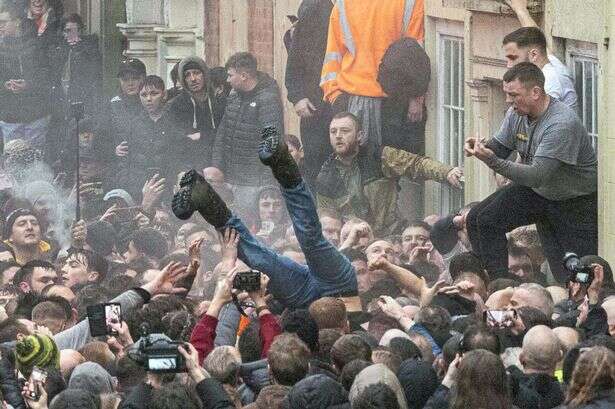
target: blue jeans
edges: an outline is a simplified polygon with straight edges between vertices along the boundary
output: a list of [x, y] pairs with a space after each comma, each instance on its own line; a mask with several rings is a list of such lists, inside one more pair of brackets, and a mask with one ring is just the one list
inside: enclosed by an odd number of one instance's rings
[[239, 233], [238, 257], [251, 268], [267, 274], [270, 279], [268, 289], [273, 296], [287, 306], [295, 308], [304, 308], [317, 299], [324, 296], [357, 296], [357, 283], [355, 271], [349, 260], [324, 238], [313, 196], [304, 181], [292, 189], [281, 189], [294, 228], [295, 234], [306, 259], [307, 265], [300, 264], [271, 250], [260, 243], [250, 232], [239, 218], [234, 216], [228, 221], [226, 227], [234, 228]]

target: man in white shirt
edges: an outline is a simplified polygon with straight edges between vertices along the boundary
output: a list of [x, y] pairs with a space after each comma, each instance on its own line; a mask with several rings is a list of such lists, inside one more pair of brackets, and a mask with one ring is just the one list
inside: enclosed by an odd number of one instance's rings
[[546, 39], [544, 33], [540, 30], [527, 9], [527, 0], [505, 0], [516, 14], [523, 27], [505, 36], [503, 41], [503, 45], [508, 69], [521, 62], [532, 62], [541, 69], [545, 77], [545, 92], [554, 98], [563, 102], [579, 114], [578, 99], [573, 78], [568, 68], [556, 57], [548, 52]]

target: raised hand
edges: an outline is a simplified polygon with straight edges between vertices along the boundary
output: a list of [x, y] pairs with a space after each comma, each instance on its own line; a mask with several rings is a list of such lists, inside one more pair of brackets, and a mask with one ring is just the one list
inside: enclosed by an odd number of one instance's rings
[[157, 174], [156, 174], [143, 185], [142, 192], [143, 196], [142, 203], [142, 207], [146, 212], [151, 212], [162, 196], [166, 187], [166, 179], [162, 178]]
[[122, 141], [117, 147], [116, 145], [115, 152], [116, 156], [121, 157], [125, 157], [128, 155], [129, 151], [128, 142], [126, 141]]
[[159, 294], [177, 294], [186, 292], [189, 290], [185, 288], [176, 288], [175, 284], [189, 274], [187, 271], [187, 267], [178, 262], [171, 262], [160, 271], [152, 281], [142, 286], [142, 288], [149, 292], [153, 296]]
[[221, 244], [222, 261], [227, 269], [231, 269], [235, 266], [237, 259], [238, 246], [239, 240], [239, 236], [237, 232], [232, 228], [226, 228], [223, 233], [219, 233]]
[[458, 167], [454, 167], [448, 174], [447, 176], [447, 180], [450, 185], [461, 190], [462, 186], [463, 171], [462, 169]]
[[368, 269], [371, 271], [380, 270], [384, 270], [390, 263], [388, 260], [385, 256], [381, 256], [376, 259], [372, 260], [368, 263]]

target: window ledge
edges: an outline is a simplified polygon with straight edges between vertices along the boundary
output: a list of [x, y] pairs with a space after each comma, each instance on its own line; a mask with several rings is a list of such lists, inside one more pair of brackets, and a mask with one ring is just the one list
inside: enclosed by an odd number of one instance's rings
[[[514, 13], [510, 7], [502, 0], [464, 0], [466, 10], [495, 14], [514, 15]], [[528, 0], [528, 9], [530, 13], [534, 15], [542, 13], [544, 8], [544, 0]]]

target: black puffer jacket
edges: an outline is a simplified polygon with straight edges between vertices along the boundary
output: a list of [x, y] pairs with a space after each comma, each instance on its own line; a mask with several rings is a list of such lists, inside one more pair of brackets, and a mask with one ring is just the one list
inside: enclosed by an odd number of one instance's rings
[[258, 159], [258, 147], [261, 140], [261, 130], [266, 127], [276, 127], [282, 135], [284, 131], [284, 120], [282, 103], [278, 86], [274, 79], [264, 73], [258, 72], [258, 84], [251, 92], [239, 92], [233, 91], [229, 96], [223, 119], [217, 133], [213, 154], [213, 164], [224, 172], [228, 183], [245, 186], [263, 186], [273, 184], [271, 173]]

